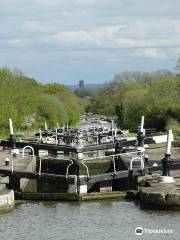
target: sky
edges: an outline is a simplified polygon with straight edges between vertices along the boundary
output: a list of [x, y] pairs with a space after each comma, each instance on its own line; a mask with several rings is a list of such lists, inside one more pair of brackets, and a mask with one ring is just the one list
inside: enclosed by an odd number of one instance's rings
[[68, 85], [76, 84], [81, 78], [87, 83], [101, 83], [111, 80], [115, 74], [125, 71], [153, 71], [161, 69], [165, 69], [175, 71], [176, 62], [180, 52], [180, 0], [153, 0], [149, 1], [143, 0], [0, 0], [0, 67], [8, 67], [12, 69], [16, 68], [21, 69], [24, 74], [34, 78], [41, 82], [56, 82]]

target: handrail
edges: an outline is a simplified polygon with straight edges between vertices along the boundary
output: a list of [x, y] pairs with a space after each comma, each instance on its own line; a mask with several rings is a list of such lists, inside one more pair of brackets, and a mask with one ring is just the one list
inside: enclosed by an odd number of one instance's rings
[[87, 178], [89, 178], [89, 171], [88, 166], [82, 161], [84, 160], [81, 161], [82, 165], [86, 167], [87, 174]]
[[143, 158], [142, 160], [143, 155], [140, 157], [133, 157], [130, 162], [130, 170], [132, 170], [133, 169], [132, 164], [134, 161], [140, 160], [141, 164], [141, 170], [145, 169], [144, 168], [144, 163]]
[[72, 162], [67, 166], [66, 173], [66, 178], [68, 178], [69, 171], [69, 167], [74, 164], [72, 160], [69, 160]]
[[24, 157], [24, 152], [26, 148], [30, 148], [31, 149], [33, 154], [32, 153], [34, 159], [34, 148], [31, 146], [25, 146], [23, 149], [22, 154], [23, 159]]

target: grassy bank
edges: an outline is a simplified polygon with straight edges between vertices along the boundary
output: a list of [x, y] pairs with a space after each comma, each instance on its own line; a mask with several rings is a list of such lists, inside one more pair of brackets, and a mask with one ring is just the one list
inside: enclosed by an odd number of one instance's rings
[[45, 120], [50, 127], [55, 127], [57, 122], [59, 122], [59, 124], [63, 124], [67, 122], [70, 124], [74, 124], [79, 121], [80, 114], [82, 110], [82, 106], [78, 98], [75, 94], [68, 89], [63, 85], [55, 83], [49, 84], [40, 84], [35, 80], [26, 76], [19, 71], [12, 71], [6, 68], [0, 68], [0, 136], [3, 137], [7, 135], [8, 129], [8, 118], [12, 118], [16, 129], [21, 130], [31, 129], [41, 127], [44, 125]]

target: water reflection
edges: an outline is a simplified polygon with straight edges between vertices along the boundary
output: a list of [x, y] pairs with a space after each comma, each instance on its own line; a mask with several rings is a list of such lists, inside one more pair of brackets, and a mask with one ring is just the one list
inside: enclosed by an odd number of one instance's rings
[[[15, 208], [7, 211], [0, 212], [0, 229], [1, 239], [16, 240], [26, 239], [27, 240], [31, 239], [36, 240], [43, 239], [94, 239], [98, 240], [107, 239], [124, 239], [122, 240], [136, 239], [135, 232], [134, 234], [135, 228], [139, 226], [143, 228], [155, 229], [159, 228], [174, 229], [173, 236], [168, 236], [164, 235], [160, 237], [163, 239], [179, 239], [180, 229], [180, 211], [164, 211], [142, 210], [134, 202], [128, 201], [108, 200], [108, 201], [76, 202], [20, 202], [16, 204]], [[161, 239], [156, 235], [147, 235], [145, 239]]]

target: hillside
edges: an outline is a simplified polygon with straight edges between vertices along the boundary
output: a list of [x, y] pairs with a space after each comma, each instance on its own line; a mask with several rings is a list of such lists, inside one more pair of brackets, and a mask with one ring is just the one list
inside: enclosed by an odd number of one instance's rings
[[1, 137], [6, 135], [8, 130], [8, 118], [12, 118], [16, 129], [20, 129], [35, 128], [41, 127], [44, 123], [45, 120], [49, 126], [54, 127], [56, 123], [63, 124], [67, 122], [70, 124], [75, 124], [79, 119], [82, 106], [79, 100], [74, 93], [64, 86], [56, 83], [48, 84], [40, 84], [35, 80], [24, 75], [19, 71], [12, 71], [6, 68], [0, 68], [0, 135]]

